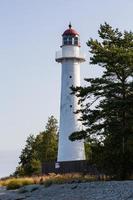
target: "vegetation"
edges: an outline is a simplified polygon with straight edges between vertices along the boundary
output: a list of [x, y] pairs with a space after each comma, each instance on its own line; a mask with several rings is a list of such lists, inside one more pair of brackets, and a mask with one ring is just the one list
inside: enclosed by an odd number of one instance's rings
[[[54, 174], [48, 177], [44, 180], [44, 186], [47, 187], [51, 186], [53, 184], [62, 184], [69, 183], [67, 184], [76, 183], [85, 182], [94, 181], [98, 180], [98, 177], [96, 176], [88, 175], [84, 175], [81, 173], [70, 173], [66, 174], [60, 174], [54, 175]], [[108, 178], [109, 177], [106, 177], [106, 181]], [[102, 177], [103, 179], [101, 180], [104, 180], [104, 178]]]
[[[46, 176], [42, 176], [21, 178], [10, 178], [5, 180], [1, 180], [0, 182], [0, 186], [6, 186], [8, 190], [14, 190], [19, 188], [23, 186], [34, 184], [42, 184], [46, 187], [48, 187], [52, 185], [52, 184], [56, 184], [75, 183], [83, 182], [94, 181], [98, 180], [99, 177], [95, 176], [88, 175], [84, 175], [80, 173], [76, 173], [60, 174], [55, 174], [53, 173]], [[108, 177], [101, 177], [101, 180], [108, 180]]]
[[25, 147], [24, 148], [21, 153], [20, 158], [19, 166], [17, 168], [14, 174], [16, 176], [23, 176], [40, 175], [41, 171], [41, 163], [45, 161], [56, 160], [57, 154], [57, 143], [58, 139], [57, 128], [58, 130], [57, 124], [57, 120], [52, 116], [50, 117], [49, 118], [47, 124], [44, 131], [40, 133], [35, 137], [36, 136], [31, 135], [27, 138]]
[[76, 111], [81, 113], [81, 121], [84, 126], [84, 130], [80, 132], [76, 132], [71, 135], [69, 139], [73, 140], [86, 139], [91, 147], [91, 157], [92, 161], [102, 168], [108, 173], [115, 176], [120, 179], [124, 179], [128, 177], [132, 172], [133, 162], [133, 131], [133, 33], [131, 32], [124, 31], [124, 34], [117, 29], [113, 29], [109, 24], [105, 23], [105, 24], [100, 26], [100, 30], [98, 32], [100, 39], [99, 41], [91, 38], [87, 43], [88, 46], [92, 55], [90, 59], [90, 64], [95, 65], [103, 69], [103, 73], [101, 77], [91, 78], [86, 78], [87, 87], [82, 87], [72, 88], [73, 94], [77, 95], [80, 99], [79, 102], [81, 105], [81, 110]]
[[[79, 104], [81, 105], [81, 109], [76, 111], [76, 113], [80, 113], [81, 118], [79, 119], [85, 129], [79, 132], [72, 133], [69, 139], [73, 141], [78, 140], [85, 139], [85, 145], [86, 157], [100, 169], [105, 173], [118, 179], [126, 179], [132, 175], [133, 159], [132, 160], [133, 154], [133, 33], [125, 31], [122, 34], [118, 29], [114, 29], [108, 24], [106, 23], [101, 25], [98, 32], [100, 39], [99, 41], [91, 38], [87, 43], [91, 54], [90, 63], [92, 67], [96, 65], [98, 67], [103, 69], [103, 73], [100, 77], [92, 78], [84, 78], [88, 86], [72, 88], [72, 94], [77, 96], [79, 99]], [[39, 175], [41, 171], [41, 163], [47, 161], [56, 160], [57, 156], [57, 146], [58, 140], [57, 125], [57, 121], [52, 115], [49, 119], [44, 131], [40, 133], [35, 137], [31, 134], [27, 139], [26, 144], [20, 155], [20, 162], [14, 174], [16, 176], [22, 176]], [[46, 187], [54, 183], [61, 183], [72, 179], [72, 177], [59, 175], [46, 178], [45, 176], [45, 185]], [[15, 185], [14, 187], [17, 187], [14, 182], [11, 182], [11, 185]], [[18, 188], [20, 183], [18, 183]]]
[[[44, 131], [38, 134], [36, 137], [32, 135], [29, 135], [26, 141], [25, 147], [22, 150], [21, 154], [19, 158], [20, 158], [19, 166], [17, 167], [15, 173], [12, 175], [19, 177], [25, 176], [40, 175], [41, 173], [41, 164], [47, 161], [54, 161], [57, 159], [57, 155], [58, 137], [58, 130], [57, 121], [53, 116], [49, 117], [49, 118]], [[90, 146], [87, 142], [85, 145], [86, 154], [87, 160], [90, 156]]]
[[31, 178], [8, 178], [10, 179], [2, 180], [0, 182], [0, 186], [6, 186], [8, 190], [12, 190], [17, 189], [23, 186], [28, 185], [34, 184], [37, 183], [36, 179], [34, 178], [35, 179]]

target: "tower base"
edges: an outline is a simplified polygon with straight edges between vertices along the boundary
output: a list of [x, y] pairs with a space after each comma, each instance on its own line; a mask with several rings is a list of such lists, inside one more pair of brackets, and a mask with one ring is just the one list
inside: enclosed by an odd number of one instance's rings
[[92, 175], [97, 175], [98, 172], [95, 165], [92, 165], [89, 161], [85, 160], [81, 160], [79, 161], [69, 161], [57, 162], [53, 161], [49, 162], [46, 162], [42, 164], [42, 174], [57, 173], [61, 174], [68, 173], [88, 173]]

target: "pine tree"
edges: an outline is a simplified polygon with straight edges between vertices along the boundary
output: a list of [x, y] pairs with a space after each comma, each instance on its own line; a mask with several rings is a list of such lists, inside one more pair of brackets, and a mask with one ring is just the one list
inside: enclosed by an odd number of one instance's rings
[[20, 175], [29, 175], [27, 176], [34, 174], [39, 174], [41, 170], [40, 166], [40, 162], [37, 157], [37, 155], [35, 149], [35, 137], [32, 135], [31, 135], [27, 138], [25, 147], [22, 150], [21, 154], [19, 158], [20, 158], [20, 163], [19, 161], [20, 166], [18, 167], [16, 171], [17, 171], [16, 174], [18, 173]]
[[[91, 78], [86, 78], [85, 81], [89, 84], [85, 87], [72, 88], [74, 94], [80, 97], [81, 110], [76, 111], [82, 113], [81, 120], [86, 129], [80, 132], [73, 133], [70, 137], [71, 140], [86, 138], [89, 140], [92, 145], [93, 153], [96, 162], [100, 160], [104, 169], [106, 169], [108, 173], [118, 175], [116, 176], [123, 179], [131, 173], [133, 165], [132, 156], [133, 158], [133, 149], [131, 146], [133, 139], [133, 70], [133, 33], [131, 32], [124, 31], [124, 34], [117, 29], [113, 29], [109, 24], [105, 23], [106, 24], [100, 26], [100, 30], [98, 32], [101, 41], [91, 39], [86, 43], [90, 49], [92, 56], [90, 60], [91, 66], [96, 65], [103, 68], [103, 73], [101, 77]], [[98, 152], [94, 146], [98, 147], [99, 151]], [[96, 153], [98, 153], [96, 157]]]
[[32, 135], [28, 136], [25, 146], [22, 150], [21, 154], [19, 158], [20, 158], [19, 166], [17, 167], [15, 172], [14, 175], [17, 176], [22, 176], [39, 175], [41, 172], [41, 167], [43, 162], [47, 161], [56, 160], [57, 156], [57, 146], [58, 138], [57, 129], [58, 131], [57, 120], [53, 117], [55, 116], [50, 116], [52, 117], [49, 117], [44, 131], [38, 134], [37, 135], [36, 137]]
[[41, 162], [47, 161], [56, 160], [57, 156], [57, 150], [58, 136], [57, 132], [58, 128], [57, 123], [58, 123], [56, 119], [55, 120], [54, 116], [50, 116], [52, 117], [49, 117], [47, 124], [46, 123], [45, 131], [40, 133], [36, 138], [36, 150], [39, 158]]

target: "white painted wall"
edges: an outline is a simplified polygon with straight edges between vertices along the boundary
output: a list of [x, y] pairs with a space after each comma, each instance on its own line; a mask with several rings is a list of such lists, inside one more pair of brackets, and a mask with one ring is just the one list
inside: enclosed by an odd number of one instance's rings
[[78, 57], [79, 55], [79, 51], [80, 53], [79, 48], [78, 46], [66, 45], [62, 47], [62, 57]]
[[[78, 109], [79, 109], [78, 100], [76, 96], [74, 95], [70, 95], [71, 91], [70, 87], [73, 85], [74, 87], [79, 86], [80, 86], [80, 60], [71, 58], [67, 59], [62, 59], [62, 69], [61, 90], [61, 95], [60, 116], [60, 125], [59, 134], [58, 155], [58, 161], [65, 161], [84, 160], [85, 158], [84, 145], [84, 141], [77, 141], [71, 142], [68, 137], [71, 133], [82, 129], [81, 124], [78, 120], [79, 116], [79, 115], [73, 113]], [[73, 52], [75, 54], [78, 56], [79, 54], [79, 47], [71, 46], [63, 46], [62, 51], [62, 55], [66, 55], [70, 54], [70, 58]]]
[[80, 50], [78, 46], [66, 45], [67, 46], [62, 46], [62, 51], [57, 51], [56, 54], [56, 60], [58, 61], [63, 59], [61, 58], [81, 58], [81, 61], [79, 62], [84, 62], [85, 60], [85, 56]]

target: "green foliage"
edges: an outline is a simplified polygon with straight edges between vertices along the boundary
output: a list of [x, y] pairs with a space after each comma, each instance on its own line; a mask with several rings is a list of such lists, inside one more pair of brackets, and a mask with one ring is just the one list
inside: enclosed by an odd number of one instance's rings
[[90, 142], [87, 142], [86, 140], [85, 145], [85, 150], [86, 160], [91, 160], [92, 158], [92, 151]]
[[83, 139], [87, 138], [90, 142], [92, 147], [92, 159], [107, 171], [107, 173], [114, 174], [118, 177], [124, 179], [132, 171], [133, 163], [132, 159], [133, 155], [132, 143], [133, 133], [133, 64], [133, 33], [125, 31], [123, 34], [118, 29], [114, 29], [106, 23], [100, 26], [100, 30], [98, 31], [100, 39], [100, 41], [91, 39], [87, 42], [88, 47], [90, 48], [90, 52], [92, 55], [90, 59], [91, 66], [96, 65], [103, 68], [103, 73], [101, 77], [91, 78], [86, 78], [85, 81], [89, 84], [85, 87], [72, 88], [74, 94], [75, 94], [80, 98], [79, 102], [81, 105], [81, 110], [77, 111], [81, 113], [81, 120], [86, 130], [77, 133], [73, 133], [70, 137], [71, 140], [79, 139]]
[[18, 181], [11, 181], [7, 186], [7, 190], [14, 190], [20, 188], [22, 185], [22, 183]]
[[46, 124], [46, 128], [44, 132], [40, 133], [36, 138], [36, 147], [37, 155], [39, 158], [41, 162], [53, 160], [56, 160], [57, 156], [57, 148], [58, 138], [57, 131], [58, 127], [57, 124], [57, 120], [52, 116], [48, 119], [48, 123]]
[[7, 190], [14, 190], [26, 185], [30, 185], [33, 184], [33, 180], [29, 179], [12, 179], [7, 183], [6, 188], [7, 186]]
[[35, 137], [32, 135], [31, 135], [27, 138], [25, 147], [22, 151], [20, 157], [20, 161], [19, 163], [20, 165], [18, 169], [19, 170], [18, 173], [20, 173], [22, 175], [28, 175], [37, 174], [39, 173], [40, 163], [37, 157], [37, 155], [35, 149]]
[[20, 158], [19, 166], [17, 168], [14, 174], [16, 176], [22, 176], [39, 175], [41, 172], [41, 163], [45, 161], [56, 160], [57, 156], [57, 144], [58, 140], [57, 129], [58, 129], [57, 125], [57, 121], [52, 115], [51, 118], [50, 116], [46, 125], [45, 131], [44, 131], [40, 133], [35, 137], [32, 135], [31, 135], [27, 138], [25, 147], [24, 148], [21, 153]]

